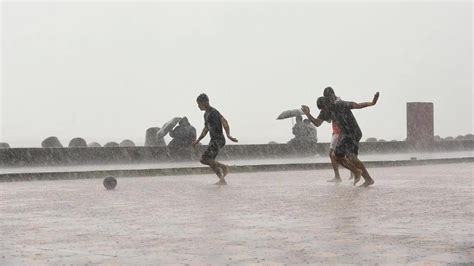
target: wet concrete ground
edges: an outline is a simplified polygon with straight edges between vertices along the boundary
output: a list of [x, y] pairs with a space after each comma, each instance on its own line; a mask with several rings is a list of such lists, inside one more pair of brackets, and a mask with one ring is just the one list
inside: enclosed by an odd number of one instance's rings
[[106, 191], [102, 185], [102, 179], [0, 183], [0, 265], [23, 264], [170, 264], [328, 264], [350, 263], [355, 264], [394, 263], [404, 264], [447, 263], [474, 263], [474, 185], [473, 175], [474, 163], [369, 169], [376, 182], [371, 188], [355, 188], [347, 181], [348, 173], [343, 171], [344, 183], [336, 185], [325, 181], [333, 176], [330, 170], [230, 174], [228, 178], [229, 186], [214, 186], [215, 178], [209, 175], [177, 176], [146, 178], [121, 178], [115, 191]]

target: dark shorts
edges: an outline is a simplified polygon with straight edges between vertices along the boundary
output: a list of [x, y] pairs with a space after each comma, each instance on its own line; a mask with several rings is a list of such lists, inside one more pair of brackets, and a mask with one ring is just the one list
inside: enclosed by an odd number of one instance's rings
[[221, 139], [217, 140], [211, 140], [206, 151], [203, 153], [201, 159], [204, 160], [215, 160], [218, 154], [220, 149], [225, 146], [225, 139], [219, 140]]
[[357, 156], [358, 154], [359, 145], [359, 141], [350, 137], [346, 136], [342, 136], [335, 149], [335, 155], [339, 157], [347, 156], [348, 155], [353, 154]]

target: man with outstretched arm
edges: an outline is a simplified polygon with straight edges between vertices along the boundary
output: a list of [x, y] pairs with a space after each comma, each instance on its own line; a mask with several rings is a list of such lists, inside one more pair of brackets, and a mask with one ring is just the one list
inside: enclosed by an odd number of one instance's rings
[[222, 127], [225, 130], [227, 138], [234, 142], [238, 142], [238, 140], [230, 135], [230, 128], [226, 119], [222, 116], [218, 110], [210, 106], [208, 96], [203, 93], [198, 96], [196, 101], [200, 110], [205, 111], [204, 118], [204, 127], [200, 136], [192, 144], [194, 148], [209, 132], [210, 134], [210, 141], [207, 150], [202, 154], [200, 162], [203, 164], [208, 165], [216, 174], [220, 178], [216, 185], [226, 185], [227, 183], [225, 177], [228, 173], [228, 166], [215, 160], [220, 149], [224, 147], [226, 141], [223, 132]]
[[302, 111], [314, 125], [319, 126], [325, 121], [331, 120], [336, 122], [341, 131], [341, 137], [335, 148], [335, 156], [337, 161], [355, 174], [354, 185], [360, 180], [361, 176], [364, 177], [365, 181], [362, 186], [366, 187], [374, 184], [374, 180], [372, 179], [363, 163], [357, 158], [360, 138], [362, 138], [362, 133], [354, 116], [351, 109], [361, 109], [366, 107], [373, 106], [377, 103], [379, 96], [378, 91], [374, 96], [372, 102], [367, 102], [359, 103], [343, 101], [336, 101], [330, 97], [320, 97], [317, 101], [317, 105], [321, 112], [317, 118], [315, 118], [311, 115], [309, 106], [303, 105], [302, 107]]

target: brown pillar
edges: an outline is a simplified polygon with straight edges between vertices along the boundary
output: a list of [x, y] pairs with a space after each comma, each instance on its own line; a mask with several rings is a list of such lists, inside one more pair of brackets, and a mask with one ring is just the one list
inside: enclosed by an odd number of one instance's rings
[[434, 139], [434, 110], [433, 103], [421, 102], [407, 102], [407, 141], [417, 144], [426, 144], [431, 143]]

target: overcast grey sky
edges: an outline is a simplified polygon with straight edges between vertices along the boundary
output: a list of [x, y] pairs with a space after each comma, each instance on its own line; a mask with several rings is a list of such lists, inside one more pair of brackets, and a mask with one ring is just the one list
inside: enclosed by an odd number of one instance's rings
[[[2, 6], [2, 65], [0, 140], [15, 146], [38, 146], [45, 137], [55, 134], [65, 146], [72, 137], [82, 136], [89, 142], [120, 141], [128, 137], [142, 146], [146, 128], [160, 125], [175, 116], [187, 116], [200, 133], [203, 126], [203, 115], [195, 103], [196, 96], [203, 91], [209, 95], [211, 102], [229, 121], [233, 135], [243, 143], [287, 142], [291, 137], [291, 120], [274, 120], [282, 110], [297, 108], [302, 104], [310, 105], [313, 113], [317, 114], [315, 102], [326, 86], [332, 86], [341, 98], [360, 102], [371, 100], [374, 92], [381, 91], [378, 106], [354, 111], [364, 134], [364, 140], [368, 137], [402, 140], [406, 137], [406, 101], [433, 101], [435, 110], [435, 135], [456, 136], [473, 132], [472, 41], [472, 18], [473, 4], [469, 1], [456, 3], [358, 2], [195, 2], [185, 3], [155, 2], [110, 2], [68, 2], [34, 3], [4, 2]], [[331, 131], [330, 124], [325, 124], [318, 129], [319, 141], [329, 142]]]

